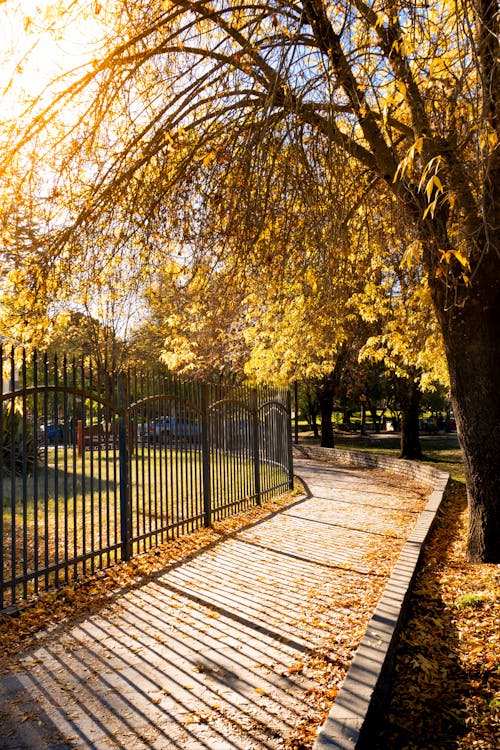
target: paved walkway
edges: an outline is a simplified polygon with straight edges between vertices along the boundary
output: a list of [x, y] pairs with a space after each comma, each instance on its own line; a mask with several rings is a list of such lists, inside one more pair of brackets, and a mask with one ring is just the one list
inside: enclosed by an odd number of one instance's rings
[[320, 691], [316, 680], [318, 659], [327, 664], [330, 683], [341, 681], [374, 606], [374, 592], [380, 592], [395, 557], [393, 548], [401, 548], [423, 502], [421, 493], [390, 475], [358, 469], [342, 469], [298, 458], [295, 470], [309, 488], [310, 497], [302, 498], [282, 512], [251, 525], [185, 563], [174, 565], [148, 583], [115, 599], [107, 608], [73, 625], [63, 625], [42, 636], [37, 647], [19, 656], [0, 681], [0, 747], [6, 750], [91, 748], [209, 750], [287, 748], [319, 701], [332, 700], [334, 691]]

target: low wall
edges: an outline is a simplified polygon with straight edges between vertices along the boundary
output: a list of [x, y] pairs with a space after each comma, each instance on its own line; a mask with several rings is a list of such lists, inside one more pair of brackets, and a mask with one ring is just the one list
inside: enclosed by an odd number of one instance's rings
[[370, 729], [378, 716], [382, 715], [387, 702], [394, 663], [394, 656], [398, 632], [404, 622], [409, 598], [425, 542], [433, 526], [449, 477], [447, 473], [419, 463], [366, 452], [305, 446], [295, 447], [295, 453], [313, 459], [346, 466], [354, 466], [380, 469], [412, 479], [429, 487], [431, 491], [427, 503], [403, 548], [358, 648], [331, 710], [318, 735], [313, 750], [370, 750]]
[[445, 473], [430, 466], [411, 461], [364, 451], [348, 450], [333, 448], [324, 448], [317, 446], [294, 446], [294, 451], [298, 454], [314, 459], [347, 466], [359, 466], [382, 469], [416, 481], [431, 486]]

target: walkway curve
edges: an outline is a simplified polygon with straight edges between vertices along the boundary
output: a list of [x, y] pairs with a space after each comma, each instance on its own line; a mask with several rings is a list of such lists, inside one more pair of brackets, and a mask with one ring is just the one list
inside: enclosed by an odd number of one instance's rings
[[[111, 749], [256, 750], [292, 747], [313, 715], [333, 701], [392, 568], [427, 499], [419, 486], [388, 472], [335, 466], [299, 457], [295, 468], [309, 492], [284, 510], [248, 526], [186, 562], [172, 567], [142, 586], [124, 593], [97, 614], [43, 635], [36, 646], [18, 656], [0, 678], [0, 748], [7, 750], [69, 750], [73, 748]], [[319, 660], [328, 674], [329, 684], [321, 690], [315, 679]]]

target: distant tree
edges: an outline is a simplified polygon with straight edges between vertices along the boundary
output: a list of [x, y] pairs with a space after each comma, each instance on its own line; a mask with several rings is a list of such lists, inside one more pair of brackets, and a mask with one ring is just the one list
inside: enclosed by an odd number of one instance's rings
[[302, 416], [307, 420], [309, 428], [312, 431], [315, 438], [319, 438], [319, 431], [317, 421], [320, 412], [318, 399], [314, 387], [314, 383], [307, 382], [300, 385], [299, 390], [299, 406]]
[[387, 401], [389, 385], [384, 364], [368, 360], [358, 361], [359, 352], [356, 352], [356, 357], [350, 360], [343, 373], [338, 393], [338, 406], [344, 410], [344, 414], [349, 416], [347, 424], [350, 424], [350, 413], [359, 410], [362, 403], [370, 414], [372, 422], [376, 432], [381, 432], [381, 405]]

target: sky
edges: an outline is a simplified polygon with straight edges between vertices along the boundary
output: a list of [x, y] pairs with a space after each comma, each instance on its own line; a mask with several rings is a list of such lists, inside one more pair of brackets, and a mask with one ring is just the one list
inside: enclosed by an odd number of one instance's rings
[[[76, 68], [96, 56], [97, 41], [102, 34], [101, 15], [97, 16], [93, 11], [96, 5], [95, 0], [7, 0], [0, 0], [0, 121], [8, 125], [10, 120], [19, 118], [27, 106], [27, 100], [41, 93], [50, 82], [63, 73]], [[124, 336], [126, 326], [130, 324], [130, 314], [127, 310], [115, 323]], [[90, 303], [90, 312], [98, 317], [98, 300]], [[76, 18], [70, 26], [66, 22], [69, 13]], [[60, 7], [70, 12], [62, 16], [58, 13]], [[46, 103], [53, 97], [47, 92]], [[47, 27], [52, 27], [52, 33], [47, 32]]]
[[[59, 6], [72, 13], [80, 7], [91, 9], [92, 3], [87, 0], [61, 0], [57, 2], [49, 0], [0, 0], [0, 92], [1, 118], [6, 119], [18, 116], [22, 111], [25, 98], [38, 94], [57, 76], [82, 64], [92, 50], [92, 43], [98, 37], [100, 28], [97, 16], [78, 13], [75, 22], [67, 26], [65, 20], [66, 16], [59, 13]], [[47, 27], [52, 27], [53, 33], [46, 31]]]

